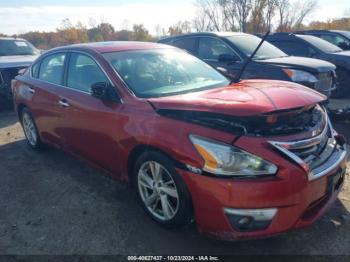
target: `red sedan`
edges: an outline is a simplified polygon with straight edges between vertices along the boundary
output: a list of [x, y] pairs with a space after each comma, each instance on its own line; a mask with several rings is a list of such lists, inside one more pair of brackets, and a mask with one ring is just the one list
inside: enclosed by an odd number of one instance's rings
[[15, 106], [29, 145], [38, 151], [45, 144], [52, 145], [84, 159], [114, 176], [133, 185], [146, 212], [157, 222], [168, 227], [181, 226], [188, 223], [194, 218], [200, 232], [226, 239], [246, 237], [264, 237], [309, 225], [319, 218], [333, 203], [342, 187], [346, 171], [347, 149], [345, 139], [334, 130], [322, 105], [326, 97], [301, 85], [286, 82], [262, 80], [248, 80], [233, 84], [208, 65], [183, 51], [169, 46], [150, 43], [117, 42], [76, 45], [58, 48], [45, 53], [25, 72], [18, 76], [12, 84]]

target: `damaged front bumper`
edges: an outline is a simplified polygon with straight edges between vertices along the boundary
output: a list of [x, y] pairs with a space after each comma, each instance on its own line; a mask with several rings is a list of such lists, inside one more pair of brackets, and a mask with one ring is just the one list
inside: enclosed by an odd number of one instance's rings
[[348, 146], [343, 139], [334, 132], [327, 118], [327, 123], [320, 135], [310, 139], [281, 144], [291, 155], [286, 154], [274, 145], [266, 143], [266, 139], [262, 138], [242, 137], [234, 144], [240, 147], [251, 148], [256, 148], [260, 155], [264, 155], [268, 160], [279, 164], [279, 170], [276, 177], [268, 177], [256, 179], [237, 179], [231, 178], [225, 179], [197, 174], [181, 169], [177, 170], [186, 182], [192, 197], [197, 225], [200, 232], [225, 240], [233, 240], [241, 238], [262, 238], [311, 225], [326, 212], [335, 201], [343, 186], [346, 172], [346, 164], [349, 154]]

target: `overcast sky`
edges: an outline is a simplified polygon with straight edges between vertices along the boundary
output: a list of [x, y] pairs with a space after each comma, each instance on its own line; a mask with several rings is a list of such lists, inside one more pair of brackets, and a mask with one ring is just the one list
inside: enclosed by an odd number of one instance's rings
[[[167, 28], [179, 20], [187, 20], [191, 21], [195, 13], [195, 9], [193, 5], [194, 0], [178, 0], [174, 1], [162, 0], [61, 0], [0, 0], [0, 33], [11, 34], [23, 33], [29, 31], [51, 31], [59, 27], [63, 19], [68, 18], [75, 24], [78, 20], [87, 25], [90, 17], [94, 18], [98, 22], [103, 21], [111, 23], [116, 29], [120, 29], [128, 21], [130, 26], [135, 23], [142, 23], [149, 29], [151, 33], [155, 33], [155, 28], [158, 24], [165, 28]], [[326, 20], [330, 18], [335, 18], [344, 15], [345, 10], [350, 9], [350, 0], [319, 0], [318, 9], [306, 20]]]

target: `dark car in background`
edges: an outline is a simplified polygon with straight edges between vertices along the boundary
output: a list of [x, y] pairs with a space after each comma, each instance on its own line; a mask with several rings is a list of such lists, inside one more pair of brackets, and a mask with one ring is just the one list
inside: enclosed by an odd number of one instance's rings
[[3, 107], [7, 107], [12, 104], [11, 81], [17, 75], [19, 70], [26, 68], [36, 59], [40, 52], [32, 44], [27, 41], [23, 39], [17, 38], [1, 37], [0, 40], [0, 104]]
[[330, 43], [315, 36], [287, 33], [276, 33], [268, 36], [267, 41], [268, 41], [290, 55], [296, 56], [318, 58], [335, 64], [337, 68], [336, 73], [338, 78], [339, 84], [336, 90], [332, 94], [333, 97], [339, 98], [350, 95], [350, 51], [345, 51], [337, 46]]
[[302, 34], [315, 36], [327, 41], [339, 47], [344, 50], [350, 50], [350, 31], [336, 30], [309, 30], [305, 31], [299, 31], [294, 33], [298, 34]]
[[[295, 57], [290, 56], [268, 42], [264, 42], [242, 75], [242, 79], [268, 79], [289, 81], [298, 83], [314, 89], [328, 96], [335, 87], [335, 66], [327, 62], [315, 59]], [[220, 33], [199, 33], [189, 34], [162, 39], [158, 42], [175, 46], [184, 49], [203, 60], [213, 67], [217, 69], [234, 81], [244, 65], [261, 41], [259, 37], [250, 34], [229, 32], [225, 33]]]

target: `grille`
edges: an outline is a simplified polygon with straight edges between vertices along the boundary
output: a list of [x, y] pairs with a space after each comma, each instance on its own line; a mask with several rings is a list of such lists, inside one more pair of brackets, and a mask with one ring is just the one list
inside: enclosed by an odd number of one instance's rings
[[314, 180], [328, 173], [336, 166], [344, 160], [347, 155], [346, 149], [346, 145], [342, 146], [338, 145], [333, 135], [333, 129], [326, 113], [326, 125], [320, 134], [309, 139], [289, 142], [284, 142], [270, 141], [268, 142], [285, 155], [298, 164], [306, 171], [309, 173], [309, 180]]

